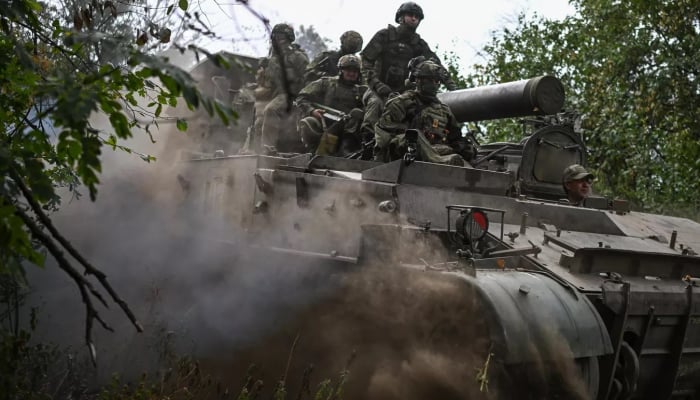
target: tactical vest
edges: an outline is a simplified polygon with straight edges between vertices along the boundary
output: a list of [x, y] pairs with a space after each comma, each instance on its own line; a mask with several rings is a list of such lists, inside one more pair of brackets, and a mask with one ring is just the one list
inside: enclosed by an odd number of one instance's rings
[[338, 78], [334, 77], [323, 77], [322, 79], [324, 91], [322, 103], [323, 104], [347, 113], [354, 108], [362, 108], [362, 93], [360, 85], [347, 86], [340, 83]]
[[387, 39], [384, 46], [384, 54], [381, 63], [381, 74], [380, 79], [395, 91], [402, 92], [405, 90], [405, 80], [408, 76], [408, 71], [407, 67], [409, 60], [422, 54], [422, 49], [420, 45], [421, 39], [419, 35], [415, 33], [408, 38], [400, 38], [396, 27], [390, 24], [387, 28]]
[[449, 109], [446, 105], [439, 103], [433, 103], [426, 105], [420, 102], [418, 99], [414, 98], [414, 103], [407, 110], [407, 115], [412, 117], [408, 128], [414, 128], [422, 131], [431, 144], [447, 144], [449, 131], [448, 126], [450, 120]]

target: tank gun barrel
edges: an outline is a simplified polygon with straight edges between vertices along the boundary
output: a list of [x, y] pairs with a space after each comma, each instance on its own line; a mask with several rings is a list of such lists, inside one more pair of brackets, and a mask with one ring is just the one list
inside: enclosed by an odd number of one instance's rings
[[554, 114], [560, 111], [564, 102], [564, 90], [561, 81], [553, 76], [541, 76], [523, 80], [459, 90], [438, 94], [439, 99], [450, 107], [458, 121], [465, 122], [536, 115], [547, 115]]

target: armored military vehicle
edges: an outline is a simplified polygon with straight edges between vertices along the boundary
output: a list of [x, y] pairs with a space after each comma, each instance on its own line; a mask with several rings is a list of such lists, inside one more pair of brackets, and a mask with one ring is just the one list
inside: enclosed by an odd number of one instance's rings
[[197, 83], [197, 89], [206, 95], [225, 105], [233, 107], [237, 114], [237, 119], [227, 126], [218, 118], [211, 118], [203, 106], [191, 111], [181, 102], [175, 107], [169, 107], [165, 113], [171, 117], [186, 120], [190, 128], [184, 134], [171, 129], [166, 138], [164, 155], [173, 155], [184, 149], [193, 153], [211, 154], [217, 150], [231, 154], [239, 150], [245, 141], [248, 128], [253, 124], [255, 112], [255, 72], [260, 62], [256, 58], [228, 52], [221, 52], [216, 55], [224, 62], [215, 62], [213, 57], [203, 58], [190, 69], [190, 74]]
[[489, 351], [495, 362], [526, 371], [530, 365], [548, 361], [557, 354], [536, 351], [550, 346], [555, 337], [563, 342], [591, 399], [639, 399], [696, 398], [700, 397], [700, 276], [700, 224], [687, 219], [631, 211], [624, 200], [592, 197], [580, 208], [563, 201], [562, 170], [571, 163], [585, 164], [586, 147], [570, 120], [560, 117], [565, 93], [558, 79], [548, 76], [440, 94], [461, 122], [541, 115], [550, 116], [530, 123], [528, 133], [520, 142], [482, 144], [472, 166], [462, 167], [398, 160], [386, 163], [302, 154], [282, 156], [208, 154], [181, 163], [179, 173], [191, 212], [203, 212], [244, 231], [251, 244], [293, 257], [363, 268], [407, 268], [458, 282], [476, 294], [489, 330]]

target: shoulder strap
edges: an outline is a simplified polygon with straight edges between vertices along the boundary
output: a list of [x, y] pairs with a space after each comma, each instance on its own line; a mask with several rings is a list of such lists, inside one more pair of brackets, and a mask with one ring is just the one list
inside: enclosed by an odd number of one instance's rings
[[387, 42], [392, 42], [396, 40], [397, 36], [396, 27], [390, 24], [387, 27]]

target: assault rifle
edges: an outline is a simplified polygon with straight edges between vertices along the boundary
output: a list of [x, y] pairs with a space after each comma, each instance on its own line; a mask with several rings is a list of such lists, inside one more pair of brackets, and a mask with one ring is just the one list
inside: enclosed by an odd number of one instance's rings
[[357, 108], [352, 109], [349, 114], [333, 108], [324, 105], [319, 103], [310, 103], [313, 108], [323, 110], [323, 117], [336, 122], [342, 121], [346, 121], [352, 119], [362, 120], [364, 114], [362, 110]]
[[372, 158], [374, 146], [376, 142], [375, 138], [362, 143], [362, 149], [359, 150], [344, 157], [350, 159], [356, 159], [369, 160]]

